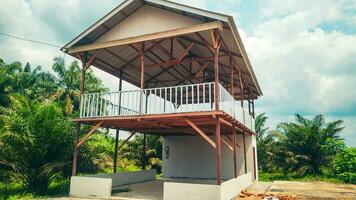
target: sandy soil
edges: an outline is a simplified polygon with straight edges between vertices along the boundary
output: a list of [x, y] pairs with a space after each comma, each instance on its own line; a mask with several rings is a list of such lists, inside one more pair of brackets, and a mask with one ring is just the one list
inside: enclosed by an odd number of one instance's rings
[[[276, 181], [272, 182], [257, 182], [252, 185], [246, 190], [247, 194], [245, 193], [244, 197], [236, 198], [239, 199], [262, 199], [267, 194], [269, 194], [279, 198], [280, 199], [286, 199], [319, 200], [324, 199], [328, 200], [341, 199], [356, 199], [356, 185], [348, 184], [338, 184], [322, 182], [307, 182], [285, 181]], [[248, 195], [253, 194], [255, 195]]]

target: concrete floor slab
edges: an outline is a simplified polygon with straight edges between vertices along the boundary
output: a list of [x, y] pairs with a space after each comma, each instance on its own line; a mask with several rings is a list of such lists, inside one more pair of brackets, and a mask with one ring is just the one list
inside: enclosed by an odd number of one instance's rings
[[117, 186], [113, 187], [112, 192], [112, 198], [114, 199], [127, 200], [143, 200], [141, 199], [150, 200], [163, 200], [163, 186], [164, 182], [171, 182], [186, 183], [209, 184], [215, 184], [217, 180], [205, 179], [197, 179], [179, 178], [169, 179], [161, 178], [163, 179], [158, 179], [151, 181], [143, 182], [132, 184], [121, 186]]

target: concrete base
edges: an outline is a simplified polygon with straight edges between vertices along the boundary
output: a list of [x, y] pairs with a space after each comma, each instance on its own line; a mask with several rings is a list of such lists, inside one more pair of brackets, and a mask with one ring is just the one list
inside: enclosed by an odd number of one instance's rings
[[86, 177], [106, 178], [111, 178], [112, 180], [112, 185], [114, 186], [125, 185], [129, 184], [136, 183], [153, 180], [156, 178], [156, 170], [154, 169], [150, 170], [137, 171], [127, 172], [114, 173], [106, 174], [99, 174], [87, 175]]
[[154, 180], [156, 174], [156, 170], [144, 170], [146, 171], [127, 172], [108, 174], [98, 174], [83, 176], [72, 176], [70, 186], [70, 196], [77, 197], [92, 197], [107, 198], [111, 197], [112, 186], [118, 186], [147, 181]]
[[90, 197], [109, 198], [111, 195], [112, 183], [112, 179], [108, 178], [101, 178], [87, 177], [73, 176], [71, 177], [70, 190], [70, 196], [73, 197]]
[[247, 188], [252, 182], [252, 174], [248, 173], [233, 179], [224, 182], [219, 186], [215, 184], [217, 180], [209, 179], [198, 179], [176, 178], [161, 179], [145, 182], [113, 187], [112, 197], [116, 199], [132, 199], [139, 200], [137, 199], [162, 200], [199, 200], [203, 199], [210, 200], [230, 200], [239, 193], [243, 189]]

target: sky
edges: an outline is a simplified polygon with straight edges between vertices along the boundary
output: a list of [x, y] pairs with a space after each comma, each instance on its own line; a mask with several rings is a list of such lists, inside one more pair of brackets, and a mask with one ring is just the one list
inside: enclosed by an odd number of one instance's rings
[[[294, 120], [294, 115], [298, 113], [310, 118], [318, 114], [324, 114], [327, 121], [343, 119], [345, 128], [341, 135], [349, 146], [356, 146], [356, 0], [350, 0], [243, 0], [221, 0], [217, 1], [213, 0], [182, 0], [178, 2], [192, 6], [232, 15], [236, 23], [256, 75], [264, 94], [255, 104], [257, 114], [265, 112], [269, 118], [267, 125], [273, 129], [278, 123]], [[2, 0], [0, 12], [0, 32], [26, 38], [50, 43], [62, 46], [94, 23], [123, 0], [65, 0], [59, 1], [37, 0]], [[29, 62], [33, 65], [41, 65], [43, 70], [50, 72], [54, 56], [65, 56], [58, 48], [21, 41], [0, 35], [0, 57], [9, 63], [14, 61]], [[100, 77], [111, 90], [117, 90], [117, 78], [94, 68], [95, 74]], [[68, 63], [74, 59], [66, 55], [64, 60]], [[130, 87], [126, 84], [124, 88]]]

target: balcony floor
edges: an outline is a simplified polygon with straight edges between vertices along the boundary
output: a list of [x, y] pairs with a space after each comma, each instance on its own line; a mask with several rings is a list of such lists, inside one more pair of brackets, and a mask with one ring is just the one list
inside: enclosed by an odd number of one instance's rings
[[207, 134], [210, 135], [215, 135], [215, 125], [217, 116], [221, 118], [221, 134], [231, 134], [231, 127], [233, 124], [240, 133], [244, 131], [248, 134], [254, 134], [254, 132], [228, 114], [222, 111], [204, 111], [202, 112], [192, 112], [168, 114], [134, 115], [136, 116], [119, 116], [82, 118], [74, 119], [75, 122], [94, 125], [102, 121], [103, 123], [101, 127], [125, 130], [151, 134], [164, 135], [176, 135], [195, 134], [195, 132], [185, 120], [189, 119]]

